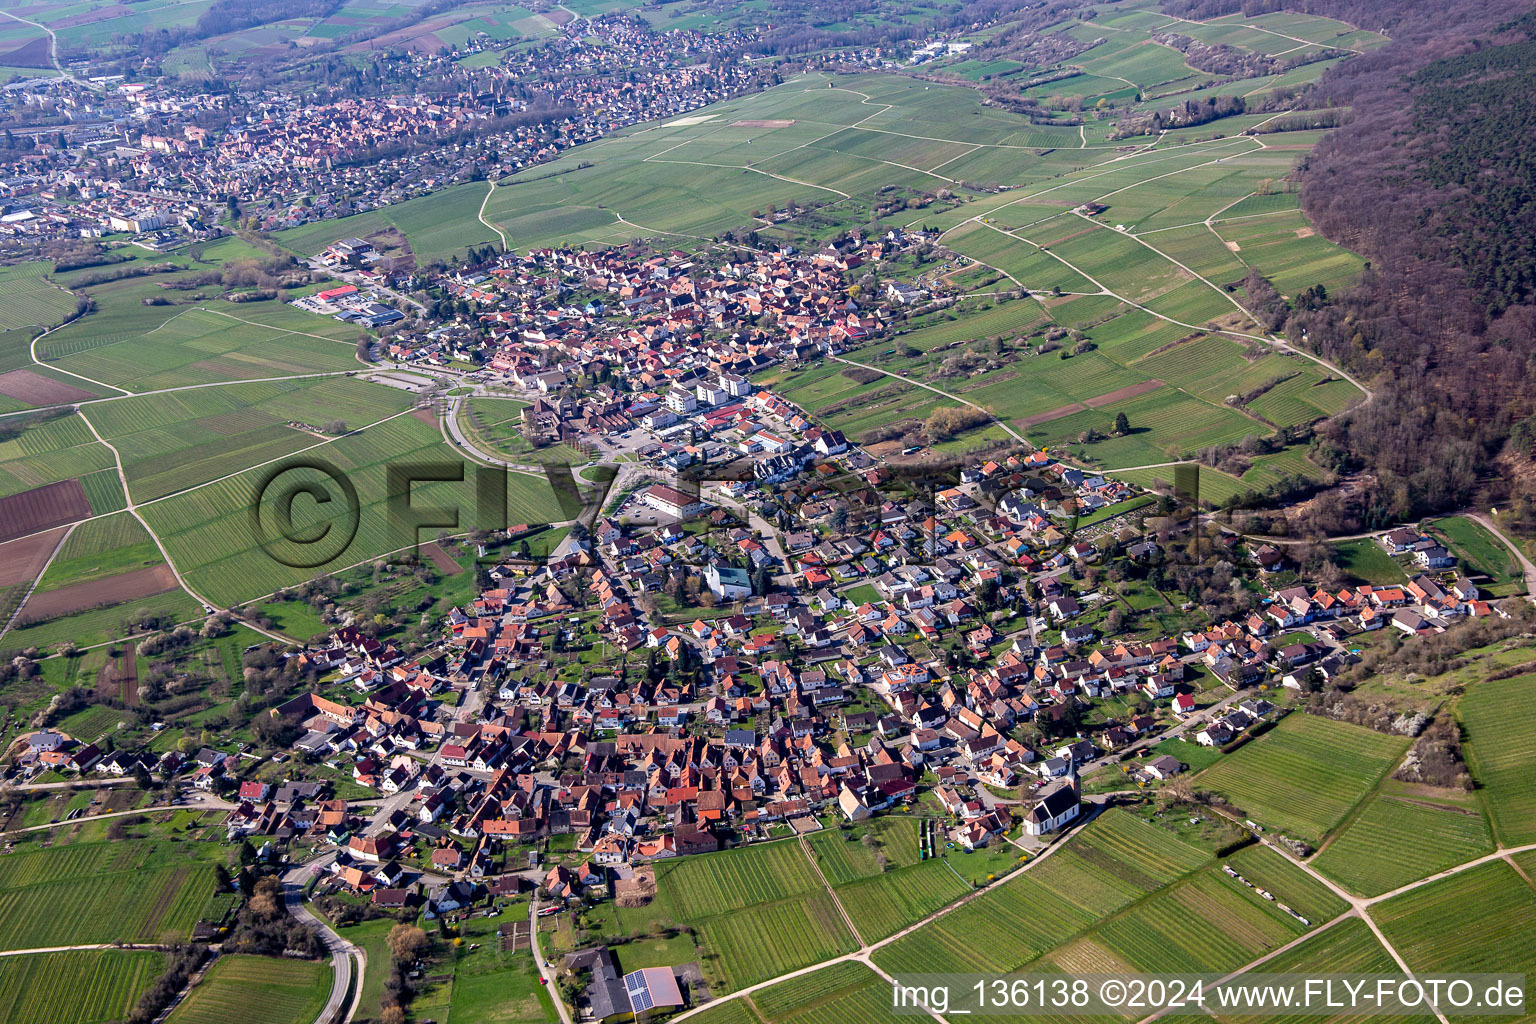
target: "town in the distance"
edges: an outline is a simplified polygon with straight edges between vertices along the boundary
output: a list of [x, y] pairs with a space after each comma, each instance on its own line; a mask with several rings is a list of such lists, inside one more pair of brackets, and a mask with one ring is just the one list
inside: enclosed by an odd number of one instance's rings
[[[1023, 977], [1457, 976], [1536, 977], [1536, 284], [1521, 254], [1536, 245], [1528, 178], [1536, 15], [1523, 0], [1101, 0], [721, 3], [717, 0], [287, 0], [263, 9], [221, 0], [14, 0], [0, 24], [0, 1024], [865, 1023], [1004, 1012], [940, 1000], [937, 977], [1011, 993], [1010, 1013], [1075, 1012], [1003, 981]], [[1341, 1024], [1364, 1009], [1305, 1010]], [[1420, 1020], [1472, 1013], [1436, 1002]]]

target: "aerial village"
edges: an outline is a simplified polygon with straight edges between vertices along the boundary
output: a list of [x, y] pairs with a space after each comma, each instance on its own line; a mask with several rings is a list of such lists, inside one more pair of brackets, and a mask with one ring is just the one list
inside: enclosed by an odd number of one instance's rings
[[[459, 182], [501, 178], [637, 122], [678, 115], [769, 84], [749, 63], [700, 63], [743, 43], [740, 33], [707, 35], [691, 30], [654, 31], [635, 18], [611, 15], [582, 21], [536, 46], [510, 52], [505, 65], [471, 68], [455, 63], [456, 54], [414, 53], [393, 57], [381, 69], [395, 89], [361, 95], [336, 86], [307, 95], [277, 89], [235, 94], [205, 91], [167, 79], [133, 83], [114, 76], [84, 83], [70, 78], [25, 78], [0, 86], [0, 122], [56, 122], [58, 131], [14, 140], [0, 152], [0, 237], [23, 242], [117, 237], [154, 252], [228, 235], [236, 224], [270, 232], [378, 208]], [[535, 68], [541, 84], [533, 90], [515, 84]], [[438, 83], [447, 78], [454, 90], [443, 94]]]
[[[361, 623], [338, 626], [324, 643], [277, 653], [316, 685], [270, 710], [263, 734], [281, 737], [292, 778], [282, 785], [253, 780], [249, 757], [209, 748], [165, 758], [82, 747], [53, 732], [38, 733], [23, 760], [33, 770], [186, 776], [198, 790], [230, 798], [229, 839], [292, 841], [331, 851], [328, 886], [382, 906], [450, 915], [536, 886], [552, 912], [644, 887], [646, 864], [902, 812], [932, 815], [953, 855], [1011, 846], [1029, 856], [1080, 815], [1085, 781], [1155, 788], [1188, 766], [1151, 748], [1170, 737], [1223, 752], [1358, 663], [1362, 638], [1435, 634], [1462, 619], [1503, 615], [1432, 535], [1399, 527], [1372, 541], [1412, 577], [1405, 585], [1325, 588], [1300, 577], [1280, 544], [1250, 542], [1201, 520], [1198, 512], [1020, 444], [927, 462], [851, 442], [751, 377], [829, 357], [882, 331], [923, 293], [895, 283], [866, 300], [846, 282], [926, 239], [896, 231], [871, 241], [849, 234], [815, 252], [735, 252], [708, 268], [679, 252], [536, 250], [445, 277], [445, 290], [462, 309], [438, 331], [388, 342], [387, 360], [473, 359], [473, 378], [524, 394], [527, 435], [575, 445], [619, 470], [600, 503], [543, 561], [516, 557], [516, 541], [540, 524], [513, 527], [471, 600], [451, 611], [433, 644], [408, 650]], [[1121, 583], [1170, 573], [1192, 537], [1215, 546], [1242, 580], [1246, 611], [1171, 632], [1151, 616], [1126, 629]], [[367, 267], [371, 246], [343, 238], [316, 259]], [[304, 301], [317, 315], [351, 301], [356, 288]], [[350, 801], [304, 766], [325, 766], [347, 783]]]

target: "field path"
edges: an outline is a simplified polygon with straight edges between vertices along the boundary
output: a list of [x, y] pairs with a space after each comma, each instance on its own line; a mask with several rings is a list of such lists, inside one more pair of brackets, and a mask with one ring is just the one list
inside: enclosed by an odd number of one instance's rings
[[838, 356], [829, 356], [828, 358], [844, 364], [877, 372], [894, 378], [905, 383], [919, 387], [982, 412], [1018, 442], [1028, 445], [1029, 443], [1006, 422], [996, 417], [991, 411], [980, 405], [925, 383], [904, 377], [894, 372]]
[[657, 160], [658, 163], [701, 166], [724, 169], [741, 170], [759, 174], [769, 177], [803, 186], [831, 192], [845, 199], [853, 198], [847, 193], [831, 187], [788, 177], [754, 167], [698, 161], [680, 160]]
[[53, 562], [66, 541], [80, 523], [76, 522], [68, 525], [47, 559], [34, 577], [26, 592], [3, 628], [0, 628], [0, 638], [4, 637], [13, 627], [20, 616], [27, 602], [31, 597], [41, 579]]
[[[1374, 392], [1341, 368], [1312, 353], [1296, 348], [1279, 336], [1266, 332], [1264, 340], [1277, 349], [1312, 361], [1354, 386], [1369, 400], [1374, 397]], [[1131, 238], [1198, 280], [1229, 301], [1238, 310], [1258, 324], [1258, 319], [1229, 293], [1200, 274], [1139, 236], [1126, 232], [1118, 232]], [[1104, 225], [1074, 210], [1075, 215], [1105, 230], [1113, 230]]]
[[[1219, 978], [1212, 986], [1221, 984], [1247, 973], [1320, 934], [1351, 918], [1361, 916], [1355, 910], [1351, 909], [1303, 933], [1287, 943], [1270, 950], [1260, 957]], [[1174, 1011], [1166, 1009], [1140, 1019], [1136, 1024], [1149, 1024]]]
[[[1536, 849], [1536, 843], [1515, 847], [1500, 847], [1492, 852], [1424, 877], [1374, 897], [1361, 897], [1352, 894], [1316, 869], [1311, 863], [1297, 858], [1289, 850], [1266, 835], [1260, 835], [1259, 842], [1280, 855], [1313, 878], [1350, 906], [1351, 910], [1342, 916], [1359, 916], [1403, 973], [1412, 976], [1414, 972], [1370, 915], [1369, 908], [1375, 905], [1496, 860], [1509, 860], [1512, 855]], [[1440, 1024], [1449, 1024], [1447, 1019], [1437, 1008], [1434, 1012]], [[1237, 973], [1243, 973], [1264, 960], [1267, 956], [1240, 969]], [[1217, 812], [1240, 824], [1239, 818], [1213, 807]], [[1307, 932], [1303, 939], [1312, 936], [1314, 932]]]
[[35, 955], [75, 951], [104, 950], [120, 950], [125, 951], [170, 949], [170, 946], [149, 943], [133, 944], [105, 943], [103, 944], [86, 944], [50, 947], [0, 950], [0, 958], [29, 955]]
[[485, 214], [486, 207], [495, 190], [496, 185], [494, 180], [487, 179], [488, 188], [477, 213], [477, 218], [482, 224], [496, 233], [500, 239], [503, 252], [508, 252], [510, 248], [507, 237], [502, 229], [486, 219]]
[[46, 329], [30, 342], [29, 353], [32, 363], [98, 386], [119, 392], [123, 396], [128, 396], [133, 393], [126, 389], [87, 377], [52, 365], [40, 359], [37, 354], [37, 343], [50, 334], [69, 324], [61, 324]]
[[104, 820], [136, 814], [144, 814], [162, 811], [173, 811], [193, 809], [226, 810], [233, 810], [237, 808], [237, 804], [215, 798], [207, 798], [202, 804], [194, 806], [185, 804], [152, 806], [120, 811], [108, 812], [38, 825], [15, 829], [0, 833], [0, 836], [12, 836], [72, 826], [91, 821]]
[[50, 60], [53, 66], [62, 77], [74, 83], [96, 91], [101, 91], [101, 86], [91, 82], [77, 78], [74, 74], [62, 65], [58, 57], [58, 42], [55, 32], [46, 25], [23, 18], [4, 10], [0, 10], [0, 14], [15, 21], [40, 29], [48, 36], [50, 43]]
[[[977, 213], [943, 231], [939, 239], [967, 224], [984, 222], [984, 218], [1015, 205], [1024, 204], [1058, 190], [1087, 182], [1106, 175], [1115, 173], [1121, 168], [1110, 168], [1066, 180], [1045, 188], [1029, 191]], [[1205, 143], [1194, 143], [1176, 150], [1139, 150], [1134, 153], [1126, 154], [1092, 165], [1096, 167], [1104, 167], [1123, 160], [1133, 160], [1143, 156], [1148, 156], [1144, 163], [1150, 164], [1180, 157], [1195, 147], [1205, 146]], [[1219, 158], [1172, 172], [1152, 176], [1133, 183], [1126, 188], [1135, 187], [1160, 178], [1214, 164]], [[1240, 139], [1217, 140], [1220, 146], [1229, 146]]]
[[832, 900], [844, 922], [861, 947], [866, 945], [857, 928], [825, 876], [805, 834], [801, 834], [796, 838], [804, 855], [811, 863], [826, 892]]
[[[265, 467], [330, 444], [338, 440], [356, 435], [394, 419], [411, 414], [415, 409], [407, 409], [372, 422], [286, 454], [238, 470], [220, 477], [164, 494], [138, 505], [134, 504], [130, 498], [129, 511], [155, 504], [242, 475], [253, 470]], [[123, 481], [126, 494], [126, 480]]]
[[[1230, 26], [1238, 26], [1286, 39], [1301, 44], [1296, 49], [1311, 45], [1323, 46], [1332, 49], [1357, 54], [1365, 52], [1358, 48], [1316, 42], [1287, 34], [1255, 24], [1244, 16], [1244, 20], [1224, 23]], [[1213, 25], [1215, 21], [1202, 21], [1184, 18], [1158, 11], [1164, 16], [1181, 23], [1209, 27]], [[1349, 24], [1340, 19], [1332, 18], [1342, 24]]]
[[[114, 457], [118, 477], [125, 496], [126, 510], [138, 521], [155, 543], [163, 559], [172, 572], [181, 588], [205, 609], [217, 607], [190, 587], [172, 560], [167, 548], [138, 509], [131, 494], [120, 454], [117, 448], [105, 440], [83, 410], [77, 410], [78, 414], [97, 441], [109, 449]], [[248, 621], [241, 620], [244, 625], [256, 632], [285, 645], [295, 642], [292, 638], [273, 632]]]
[[[357, 343], [327, 337], [308, 332], [278, 327], [244, 319], [222, 311], [210, 309], [204, 311], [251, 326], [255, 326], [280, 333], [304, 337], [355, 348]], [[374, 285], [395, 298], [408, 302], [420, 310], [422, 305], [407, 297], [401, 296], [391, 290], [380, 285]]]
[[[1084, 798], [1084, 806], [1089, 810], [1067, 829], [1058, 840], [1034, 858], [1004, 875], [988, 886], [977, 889], [885, 938], [863, 946], [855, 952], [834, 957], [722, 995], [672, 1018], [672, 1022], [679, 1022], [728, 1000], [745, 996], [795, 978], [807, 975], [833, 964], [850, 961], [863, 963], [885, 979], [891, 977], [873, 963], [872, 954], [1017, 877], [1041, 863], [1065, 846], [1066, 842], [1097, 818], [1098, 814], [1109, 806], [1108, 802], [1093, 802], [1103, 798], [1091, 796]], [[942, 1017], [932, 1014], [936, 1019], [942, 1021]]]
[[124, 392], [120, 394], [81, 400], [77, 402], [38, 406], [0, 414], [0, 420], [15, 416], [23, 416], [45, 410], [63, 408], [79, 408], [84, 406], [177, 392], [249, 384], [341, 376], [360, 376], [362, 371], [355, 370], [340, 370], [271, 377], [220, 381], [183, 385], [140, 392]]
[[[983, 220], [976, 220], [984, 226], [1032, 247], [1038, 252], [1053, 258], [1101, 289], [1101, 293], [1116, 298], [1127, 305], [1166, 322], [1194, 331], [1261, 342], [1279, 351], [1293, 354], [1317, 364], [1359, 389], [1368, 401], [1374, 396], [1374, 392], [1345, 371], [1324, 359], [1311, 353], [1293, 346], [1284, 340], [1273, 335], [1261, 335], [1224, 328], [1216, 328], [1179, 321], [1112, 290], [1085, 270], [1062, 257], [1051, 248], [1041, 246], [1015, 233]], [[1116, 232], [1130, 237], [1221, 294], [1241, 312], [1251, 317], [1248, 311], [1218, 287], [1141, 238], [1126, 232]], [[1112, 230], [1078, 213], [1077, 215], [1105, 230]]]
[[[1223, 982], [1248, 972], [1351, 917], [1360, 917], [1405, 975], [1414, 973], [1367, 912], [1370, 906], [1498, 859], [1508, 861], [1512, 855], [1536, 850], [1536, 843], [1499, 849], [1375, 897], [1355, 897], [1306, 862], [1295, 858], [1288, 850], [1265, 835], [1258, 840], [1315, 879], [1346, 904], [1350, 909], [1222, 977]], [[889, 983], [895, 979], [873, 962], [871, 955], [1025, 872], [1057, 852], [1112, 803], [1114, 793], [1085, 797], [1084, 806], [1090, 809], [1055, 842], [1036, 857], [1007, 874], [993, 884], [974, 891], [884, 939], [863, 946], [853, 953], [837, 956], [719, 996], [672, 1019], [679, 1022], [728, 1000], [740, 998], [841, 962], [856, 961], [864, 964]], [[1148, 1024], [1164, 1015], [1167, 1011], [1143, 1018], [1138, 1024]], [[1441, 1024], [1450, 1024], [1440, 1012], [1434, 1011]], [[946, 1019], [929, 1010], [931, 1017], [942, 1022]], [[1240, 825], [1239, 819], [1213, 808]]]

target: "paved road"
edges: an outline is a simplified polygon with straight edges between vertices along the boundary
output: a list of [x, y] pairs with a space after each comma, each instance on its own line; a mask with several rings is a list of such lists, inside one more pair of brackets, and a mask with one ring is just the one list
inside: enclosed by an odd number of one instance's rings
[[349, 271], [323, 265], [317, 260], [312, 259], [308, 263], [309, 268], [338, 280], [354, 285], [361, 291], [372, 289], [383, 293], [414, 308], [419, 313], [426, 313], [426, 307], [421, 303], [386, 286], [375, 280], [365, 277], [357, 271]]
[[448, 398], [448, 405], [442, 417], [442, 424], [446, 435], [453, 444], [467, 452], [476, 460], [528, 473], [543, 475], [544, 468], [539, 465], [520, 463], [509, 461], [494, 453], [488, 452], [474, 443], [463, 431], [458, 420], [458, 414], [466, 398], [471, 396], [458, 395]]
[[744, 519], [763, 544], [768, 553], [777, 561], [778, 568], [777, 580], [787, 585], [793, 581], [793, 568], [781, 543], [779, 531], [746, 505], [729, 496], [724, 489], [725, 485], [720, 485], [715, 490], [712, 500], [719, 504], [727, 506], [740, 517]]
[[[405, 811], [419, 795], [419, 791], [413, 786], [402, 791], [375, 801], [377, 808], [372, 818], [363, 830], [365, 835], [377, 835], [387, 830], [388, 821], [395, 811]], [[453, 722], [474, 722], [478, 717], [479, 710], [485, 702], [485, 695], [477, 685], [465, 691], [463, 702], [454, 712]], [[442, 754], [442, 743], [430, 756], [422, 758], [423, 768], [440, 763]]]
[[[1521, 567], [1523, 573], [1528, 596], [1536, 602], [1536, 564], [1531, 561], [1517, 543], [1504, 533], [1490, 515], [1473, 509], [1465, 508], [1436, 517], [1441, 520], [1459, 516], [1476, 522], [1487, 530], [1513, 554]], [[1281, 537], [1242, 533], [1206, 514], [1201, 514], [1202, 521], [1216, 524], [1221, 531], [1247, 540], [1280, 545], [1299, 545], [1312, 543], [1311, 538]], [[1383, 530], [1375, 530], [1362, 533], [1325, 537], [1324, 541], [1331, 544], [1356, 540], [1374, 539], [1382, 535]]]
[[530, 927], [530, 947], [535, 963], [546, 982], [546, 987], [559, 1015], [562, 1024], [573, 1024], [572, 1017], [564, 1002], [559, 990], [555, 970], [545, 961], [539, 945], [538, 922], [539, 899], [536, 893], [530, 903], [529, 923]]
[[79, 780], [49, 783], [11, 784], [0, 786], [3, 790], [20, 792], [41, 791], [78, 788], [82, 789], [118, 785], [131, 784], [136, 780], [127, 777], [83, 782]]
[[1523, 571], [1528, 595], [1532, 601], [1536, 601], [1536, 567], [1517, 544], [1501, 531], [1490, 516], [1480, 512], [1470, 512], [1462, 513], [1468, 518], [1480, 524], [1506, 546], [1515, 556]]
[[[351, 998], [353, 957], [357, 958], [358, 968], [357, 990], [361, 989], [366, 966], [366, 952], [343, 938], [304, 906], [303, 891], [313, 871], [321, 869], [334, 855], [326, 856], [292, 868], [283, 877], [285, 905], [294, 918], [317, 932], [332, 955], [333, 983], [331, 994], [314, 1024], [329, 1024], [333, 1021], [350, 1021], [357, 1005], [355, 998]], [[344, 1002], [348, 1003], [344, 1017], [340, 1015]]]

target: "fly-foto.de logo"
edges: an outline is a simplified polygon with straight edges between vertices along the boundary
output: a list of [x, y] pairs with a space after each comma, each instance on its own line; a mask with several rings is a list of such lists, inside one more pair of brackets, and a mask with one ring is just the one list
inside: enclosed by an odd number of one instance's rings
[[352, 472], [326, 460], [301, 455], [270, 466], [256, 480], [248, 515], [253, 542], [275, 562], [298, 570], [347, 565], [369, 557], [408, 551], [414, 554], [423, 541], [423, 531], [457, 533], [506, 531], [508, 524], [509, 473], [505, 468], [484, 466], [453, 459], [396, 462]]

